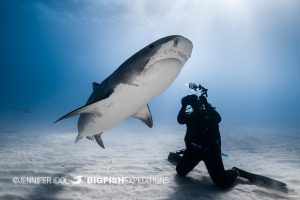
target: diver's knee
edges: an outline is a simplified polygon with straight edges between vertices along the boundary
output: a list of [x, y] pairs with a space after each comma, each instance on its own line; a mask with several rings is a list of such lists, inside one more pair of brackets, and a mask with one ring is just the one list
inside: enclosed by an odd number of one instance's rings
[[221, 188], [226, 189], [230, 188], [234, 185], [232, 184], [228, 184], [224, 182], [215, 182], [216, 185]]
[[233, 186], [233, 182], [235, 181], [230, 181], [225, 179], [219, 178], [212, 178], [212, 180], [214, 183], [216, 185], [221, 188], [226, 189], [231, 188]]
[[181, 176], [186, 176], [188, 173], [188, 171], [178, 165], [176, 167], [177, 174]]

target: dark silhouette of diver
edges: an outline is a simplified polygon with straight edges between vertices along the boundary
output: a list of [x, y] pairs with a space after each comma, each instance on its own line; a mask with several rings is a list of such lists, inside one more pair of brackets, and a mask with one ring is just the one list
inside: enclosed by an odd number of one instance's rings
[[[186, 145], [186, 149], [181, 159], [177, 165], [176, 168], [177, 173], [182, 176], [186, 176], [200, 161], [204, 161], [211, 178], [215, 184], [223, 188], [228, 188], [232, 186], [234, 181], [238, 175], [238, 171], [234, 168], [230, 170], [225, 170], [223, 164], [221, 154], [221, 139], [218, 125], [221, 121], [221, 117], [217, 111], [207, 101], [206, 97], [202, 94], [198, 99], [198, 95], [189, 95], [182, 98], [181, 102], [182, 106], [177, 117], [178, 124], [186, 124], [187, 128], [186, 134], [184, 140]], [[193, 110], [191, 113], [187, 113], [186, 109], [189, 104]]]

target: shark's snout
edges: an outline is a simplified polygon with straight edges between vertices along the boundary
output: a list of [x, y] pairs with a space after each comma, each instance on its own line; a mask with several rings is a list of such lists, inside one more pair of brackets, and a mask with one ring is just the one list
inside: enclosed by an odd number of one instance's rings
[[188, 39], [182, 36], [178, 35], [173, 35], [164, 38], [160, 40], [162, 45], [162, 49], [164, 49], [159, 53], [164, 52], [168, 52], [167, 54], [171, 55], [170, 56], [175, 58], [179, 60], [183, 63], [185, 63], [190, 57], [192, 52], [193, 46], [192, 42]]
[[192, 42], [188, 39], [182, 36], [174, 36], [173, 40], [173, 44], [175, 48], [177, 48], [180, 53], [184, 54], [187, 59], [190, 57], [192, 52], [193, 46]]

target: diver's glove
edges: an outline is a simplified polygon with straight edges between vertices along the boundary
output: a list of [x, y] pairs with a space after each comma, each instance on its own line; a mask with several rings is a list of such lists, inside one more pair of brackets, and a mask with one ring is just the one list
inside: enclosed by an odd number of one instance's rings
[[209, 104], [205, 96], [203, 95], [202, 94], [199, 98], [199, 99], [202, 105], [203, 104], [205, 106], [209, 106]]
[[209, 102], [208, 104], [206, 97], [203, 95], [202, 94], [199, 98], [199, 99], [202, 105], [203, 104], [204, 105], [207, 111], [213, 111], [217, 108], [213, 107]]
[[202, 94], [199, 98], [199, 99], [202, 105], [203, 104], [204, 105], [206, 109], [211, 110], [212, 109], [216, 109], [210, 104], [209, 104], [205, 96], [203, 95]]
[[186, 96], [182, 98], [181, 101], [182, 106], [185, 107], [188, 105], [188, 101], [187, 96]]

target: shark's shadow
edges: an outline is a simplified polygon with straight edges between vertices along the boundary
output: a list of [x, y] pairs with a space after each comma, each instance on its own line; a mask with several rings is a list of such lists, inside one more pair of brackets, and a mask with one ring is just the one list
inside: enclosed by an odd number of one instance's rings
[[[32, 191], [31, 193], [24, 197], [24, 199], [28, 199], [35, 200], [39, 199], [48, 200], [61, 199], [61, 196], [59, 199], [58, 194], [61, 193], [66, 187], [70, 187], [70, 185], [64, 184], [60, 184], [52, 182], [48, 184], [40, 184], [35, 187]], [[51, 175], [51, 177], [70, 177], [70, 173], [74, 171], [76, 169], [67, 169], [60, 173], [59, 173]]]

